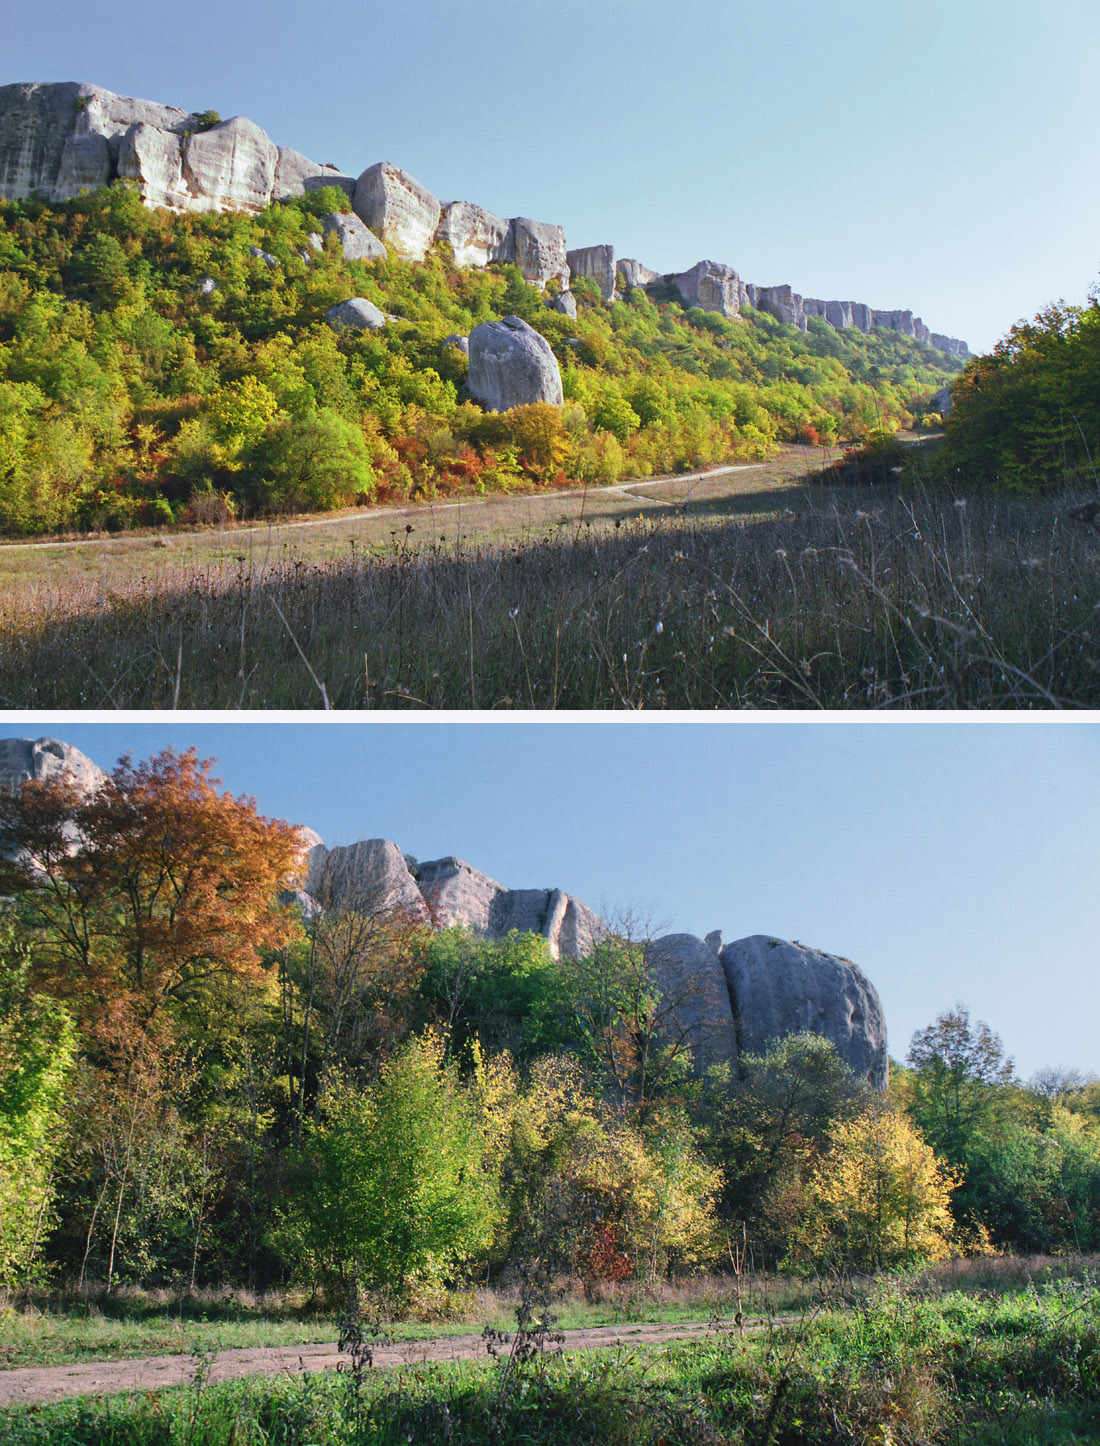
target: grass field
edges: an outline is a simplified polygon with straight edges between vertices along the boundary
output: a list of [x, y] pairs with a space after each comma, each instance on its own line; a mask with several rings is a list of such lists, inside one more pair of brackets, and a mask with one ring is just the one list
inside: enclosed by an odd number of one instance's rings
[[1087, 1272], [1022, 1288], [1006, 1273], [1000, 1289], [946, 1290], [935, 1280], [885, 1281], [826, 1311], [808, 1307], [797, 1324], [774, 1327], [756, 1338], [717, 1328], [701, 1341], [644, 1351], [593, 1352], [570, 1357], [536, 1351], [524, 1361], [505, 1345], [482, 1362], [373, 1371], [362, 1353], [339, 1375], [256, 1379], [211, 1386], [205, 1359], [196, 1355], [192, 1385], [177, 1390], [5, 1410], [0, 1416], [0, 1436], [7, 1446], [82, 1446], [86, 1443], [204, 1443], [209, 1446], [279, 1443], [292, 1446], [342, 1442], [571, 1443], [737, 1443], [742, 1446], [806, 1443], [989, 1443], [1059, 1446], [1095, 1441], [1100, 1427], [1100, 1290]]

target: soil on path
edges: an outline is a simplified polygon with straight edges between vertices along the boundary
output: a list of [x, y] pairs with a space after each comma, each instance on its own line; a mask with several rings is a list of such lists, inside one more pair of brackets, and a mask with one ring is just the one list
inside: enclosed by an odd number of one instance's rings
[[[0, 1407], [46, 1403], [77, 1396], [95, 1396], [128, 1391], [153, 1391], [187, 1384], [195, 1377], [196, 1359], [188, 1354], [150, 1358], [0, 1370]], [[207, 1380], [212, 1384], [254, 1375], [273, 1376], [335, 1370], [342, 1360], [335, 1343], [224, 1350], [213, 1356]], [[617, 1346], [650, 1347], [674, 1341], [704, 1338], [721, 1330], [736, 1330], [734, 1323], [713, 1321], [667, 1325], [637, 1323], [563, 1331], [566, 1353]], [[487, 1359], [485, 1341], [480, 1333], [397, 1342], [374, 1349], [374, 1366], [388, 1368], [432, 1362]], [[758, 1332], [767, 1323], [761, 1319], [746, 1320], [744, 1330]]]

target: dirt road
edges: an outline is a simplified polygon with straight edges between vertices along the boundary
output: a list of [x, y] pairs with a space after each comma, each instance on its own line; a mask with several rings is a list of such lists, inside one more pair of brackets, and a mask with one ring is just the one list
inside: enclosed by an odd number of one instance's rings
[[[197, 1361], [191, 1356], [177, 1355], [141, 1359], [0, 1370], [0, 1407], [45, 1403], [71, 1397], [133, 1391], [153, 1391], [188, 1383], [194, 1376]], [[335, 1343], [225, 1350], [214, 1356], [208, 1378], [211, 1384], [258, 1374], [268, 1376], [335, 1370], [341, 1359]], [[674, 1341], [702, 1338], [733, 1326], [728, 1322], [718, 1327], [713, 1321], [678, 1325], [628, 1324], [565, 1331], [565, 1350], [569, 1353], [603, 1347], [648, 1347]], [[379, 1367], [487, 1358], [485, 1344], [480, 1333], [399, 1342], [374, 1350], [374, 1363]], [[745, 1322], [746, 1331], [759, 1331], [766, 1324], [761, 1318]]]

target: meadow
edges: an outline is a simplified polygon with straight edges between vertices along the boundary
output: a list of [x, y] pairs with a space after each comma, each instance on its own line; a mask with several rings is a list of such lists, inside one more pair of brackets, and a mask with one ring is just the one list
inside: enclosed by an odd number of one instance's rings
[[290, 1443], [447, 1441], [452, 1442], [703, 1443], [1054, 1443], [1059, 1446], [1094, 1440], [1100, 1417], [1100, 1293], [1089, 1265], [1054, 1270], [1025, 1260], [1001, 1274], [993, 1261], [920, 1275], [878, 1278], [803, 1300], [797, 1319], [766, 1319], [762, 1331], [747, 1334], [716, 1317], [702, 1338], [655, 1347], [561, 1353], [551, 1331], [486, 1337], [484, 1359], [441, 1365], [422, 1363], [391, 1370], [371, 1368], [375, 1337], [353, 1338], [339, 1372], [211, 1383], [215, 1353], [196, 1346], [190, 1385], [177, 1389], [11, 1408], [0, 1413], [0, 1429], [11, 1446], [75, 1446], [79, 1443]]
[[385, 516], [372, 526], [219, 534], [215, 551], [202, 555], [192, 533], [173, 540], [187, 559], [149, 541], [136, 562], [119, 542], [109, 565], [79, 549], [21, 556], [0, 589], [0, 705], [8, 708], [397, 709], [1081, 708], [1095, 706], [1100, 692], [1096, 531], [1069, 515], [1078, 494], [977, 495], [924, 480], [918, 454], [901, 477], [873, 485], [833, 485], [820, 479], [820, 455], [807, 447], [788, 452], [779, 471], [761, 467], [739, 474], [737, 487], [579, 491], [532, 504], [518, 523], [502, 500], [435, 514], [429, 507]]

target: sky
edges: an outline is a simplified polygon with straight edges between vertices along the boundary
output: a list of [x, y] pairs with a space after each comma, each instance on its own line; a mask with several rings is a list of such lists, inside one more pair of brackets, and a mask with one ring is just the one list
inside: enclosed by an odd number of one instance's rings
[[156, 720], [91, 722], [27, 715], [0, 721], [0, 736], [61, 737], [108, 769], [126, 749], [140, 760], [164, 748], [197, 747], [232, 794], [254, 796], [262, 813], [311, 826], [332, 846], [371, 837], [387, 837], [422, 861], [455, 854], [510, 888], [562, 888], [610, 917], [626, 911], [648, 918], [655, 932], [724, 933], [726, 941], [766, 932], [851, 958], [866, 972], [882, 996], [893, 1057], [903, 1059], [912, 1033], [960, 1001], [997, 1031], [1025, 1079], [1044, 1066], [1100, 1071], [1100, 889], [1096, 888], [1100, 821], [1100, 723], [1015, 719], [940, 722], [660, 721], [415, 723]]
[[381, 159], [401, 166], [439, 197], [562, 224], [571, 247], [606, 243], [660, 271], [684, 270], [703, 257], [732, 265], [747, 282], [791, 285], [806, 296], [864, 301], [880, 309], [912, 309], [932, 327], [986, 351], [1013, 324], [1060, 298], [1082, 304], [1100, 269], [1100, 189], [1095, 184], [1095, 86], [1100, 67], [1100, 4], [1085, 0], [774, 0], [559, 0], [551, 7], [496, 0], [313, 0], [307, 7], [290, 1], [193, 0], [183, 9], [119, 0], [103, 13], [78, 0], [52, 0], [49, 5], [8, 5], [0, 82], [78, 80], [188, 109], [248, 115], [276, 141], [355, 174]]

